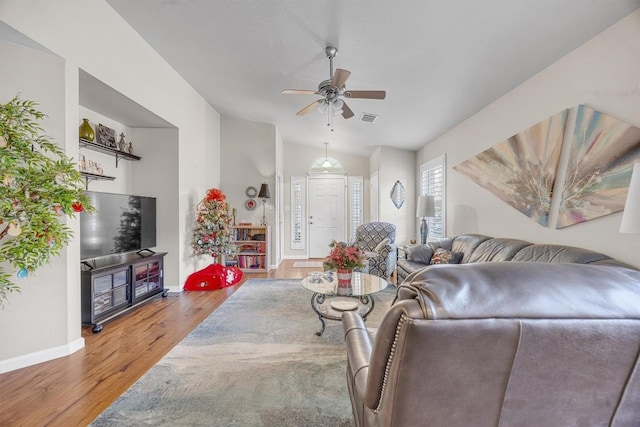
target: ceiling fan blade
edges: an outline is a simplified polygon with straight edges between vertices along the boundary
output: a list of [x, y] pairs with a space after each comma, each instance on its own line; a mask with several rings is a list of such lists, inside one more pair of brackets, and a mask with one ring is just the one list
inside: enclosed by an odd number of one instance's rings
[[345, 83], [351, 74], [351, 72], [347, 70], [341, 69], [336, 69], [332, 78], [331, 85], [332, 87], [336, 87], [341, 88], [345, 85]]
[[344, 96], [348, 98], [374, 99], [385, 99], [386, 95], [386, 91], [374, 90], [368, 90], [370, 91], [362, 90], [348, 90], [350, 91], [345, 91]]
[[323, 100], [321, 99], [316, 101], [315, 101], [301, 110], [296, 113], [296, 115], [302, 116], [310, 112], [318, 106]]
[[290, 94], [309, 95], [313, 95], [317, 94], [317, 91], [313, 90], [304, 90], [288, 89], [284, 89], [280, 92], [283, 94]]
[[350, 109], [346, 103], [343, 103], [342, 111], [342, 115], [344, 119], [348, 119], [354, 116], [354, 114], [352, 110]]

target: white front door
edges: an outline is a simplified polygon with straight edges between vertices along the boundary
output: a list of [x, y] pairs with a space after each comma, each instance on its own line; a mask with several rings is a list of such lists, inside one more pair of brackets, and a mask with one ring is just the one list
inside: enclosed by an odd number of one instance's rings
[[309, 215], [308, 219], [309, 225], [309, 258], [325, 258], [329, 252], [329, 245], [332, 240], [345, 241], [346, 206], [345, 201], [346, 182], [345, 177], [309, 177]]

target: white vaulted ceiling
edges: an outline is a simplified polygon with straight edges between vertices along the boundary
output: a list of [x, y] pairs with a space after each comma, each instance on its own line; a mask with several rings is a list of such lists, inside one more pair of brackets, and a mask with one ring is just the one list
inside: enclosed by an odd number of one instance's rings
[[[213, 106], [223, 115], [272, 124], [279, 128], [284, 141], [321, 147], [329, 141], [332, 150], [368, 155], [379, 144], [415, 150], [442, 134], [587, 41], [640, 6], [640, 0], [399, 0], [107, 0], [109, 4]], [[333, 132], [326, 125], [326, 116], [315, 112], [299, 117], [294, 113], [319, 97], [281, 94], [283, 88], [316, 89], [321, 81], [329, 78], [329, 63], [323, 51], [328, 44], [340, 49], [333, 66], [352, 71], [346, 87], [353, 90], [383, 89], [388, 92], [385, 100], [352, 99], [347, 101], [355, 116], [348, 120], [336, 117]], [[360, 121], [363, 112], [379, 115], [374, 124]]]

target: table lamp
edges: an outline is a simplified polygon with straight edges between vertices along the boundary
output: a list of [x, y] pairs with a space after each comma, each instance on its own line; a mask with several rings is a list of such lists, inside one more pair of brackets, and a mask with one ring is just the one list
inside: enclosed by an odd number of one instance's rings
[[428, 226], [426, 218], [429, 217], [435, 217], [435, 203], [434, 196], [430, 195], [424, 195], [418, 197], [416, 216], [421, 219], [420, 233], [421, 239], [421, 244], [426, 244], [428, 233]]
[[258, 198], [261, 198], [263, 202], [263, 216], [261, 221], [261, 225], [266, 226], [267, 224], [265, 213], [265, 205], [266, 199], [270, 199], [270, 194], [269, 187], [267, 183], [262, 183], [259, 191]]

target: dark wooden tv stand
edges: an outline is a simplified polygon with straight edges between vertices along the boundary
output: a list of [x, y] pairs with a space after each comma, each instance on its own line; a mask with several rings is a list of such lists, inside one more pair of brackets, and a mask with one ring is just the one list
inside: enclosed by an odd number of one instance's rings
[[135, 308], [158, 294], [166, 297], [168, 291], [164, 289], [163, 258], [167, 254], [146, 249], [136, 252], [112, 255], [81, 261], [81, 294], [82, 320], [83, 324], [92, 325], [92, 332], [97, 333], [102, 331], [104, 323]]

